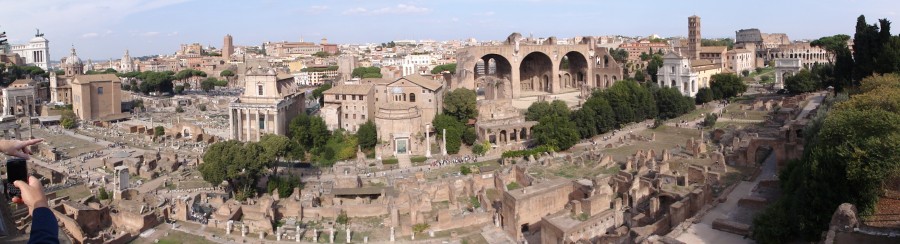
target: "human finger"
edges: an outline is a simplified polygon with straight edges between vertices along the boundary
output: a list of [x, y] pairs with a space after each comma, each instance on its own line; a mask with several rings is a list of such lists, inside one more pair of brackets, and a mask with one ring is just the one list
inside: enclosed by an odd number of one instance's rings
[[20, 197], [17, 196], [12, 198], [12, 202], [19, 204], [24, 204], [24, 202], [21, 197]]
[[43, 189], [42, 185], [40, 181], [40, 180], [33, 176], [30, 176], [29, 179], [29, 184], [30, 186], [40, 190], [42, 191]]
[[25, 141], [23, 141], [23, 146], [27, 146], [36, 144], [41, 142], [45, 140], [42, 138], [36, 138], [38, 139], [33, 139]]
[[16, 150], [12, 152], [9, 155], [16, 157], [18, 157], [24, 159], [29, 159], [30, 157], [29, 155], [25, 153], [21, 150]]
[[31, 187], [28, 183], [25, 182], [20, 180], [17, 180], [13, 182], [14, 186], [15, 186], [21, 189], [19, 190], [24, 190]]

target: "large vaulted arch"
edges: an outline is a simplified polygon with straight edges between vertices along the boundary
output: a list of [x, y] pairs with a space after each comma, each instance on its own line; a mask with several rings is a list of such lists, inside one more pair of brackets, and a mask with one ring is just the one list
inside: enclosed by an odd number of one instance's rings
[[540, 52], [532, 52], [524, 57], [521, 62], [519, 68], [520, 79], [521, 84], [520, 88], [522, 92], [544, 92], [548, 93], [553, 92], [553, 86], [551, 77], [553, 77], [553, 63], [549, 56]]

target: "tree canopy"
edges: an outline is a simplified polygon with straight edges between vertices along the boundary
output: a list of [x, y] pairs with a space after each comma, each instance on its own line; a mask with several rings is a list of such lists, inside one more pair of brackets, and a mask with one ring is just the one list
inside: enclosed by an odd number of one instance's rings
[[444, 113], [453, 116], [459, 121], [465, 123], [470, 119], [476, 119], [478, 111], [476, 104], [476, 95], [475, 91], [464, 88], [459, 88], [447, 93], [445, 93], [443, 103]]
[[449, 64], [439, 65], [434, 67], [431, 71], [432, 74], [439, 74], [445, 71], [452, 73], [456, 71], [457, 64], [455, 63], [451, 63]]
[[797, 94], [811, 92], [819, 89], [821, 85], [813, 74], [808, 70], [804, 69], [794, 75], [784, 78], [784, 82], [785, 88], [793, 94]]
[[711, 76], [711, 81], [712, 79], [710, 86], [713, 93], [713, 97], [717, 100], [721, 99], [725, 99], [735, 97], [747, 91], [747, 86], [737, 75], [730, 73], [722, 73]]
[[382, 76], [380, 68], [376, 67], [359, 67], [354, 69], [351, 73], [352, 77], [361, 78], [382, 78]]

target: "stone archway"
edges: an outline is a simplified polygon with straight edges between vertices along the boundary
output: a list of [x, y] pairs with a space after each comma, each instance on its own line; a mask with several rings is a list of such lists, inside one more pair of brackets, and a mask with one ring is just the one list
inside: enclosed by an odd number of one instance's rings
[[[560, 73], [564, 73], [568, 75], [568, 78], [563, 74], [563, 78], [568, 80], [560, 83], [562, 88], [579, 88], [586, 83], [585, 78], [585, 74], [588, 73], [589, 67], [588, 60], [582, 53], [575, 51], [569, 51], [559, 60], [559, 67]], [[603, 64], [608, 66], [608, 60]]]
[[[553, 91], [554, 86], [550, 80], [550, 77], [553, 77], [553, 63], [549, 56], [540, 52], [532, 52], [523, 58], [519, 67], [521, 87], [521, 92], [545, 92], [549, 93]], [[544, 80], [540, 80], [542, 76]], [[528, 89], [529, 86], [533, 89]]]

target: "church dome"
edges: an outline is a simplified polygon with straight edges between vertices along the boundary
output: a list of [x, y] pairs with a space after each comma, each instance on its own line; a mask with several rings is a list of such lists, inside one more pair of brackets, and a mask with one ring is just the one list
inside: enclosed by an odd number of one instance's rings
[[70, 56], [66, 58], [65, 63], [71, 65], [78, 65], [83, 64], [82, 60], [77, 56], [75, 51], [74, 46], [71, 50], [71, 54]]

